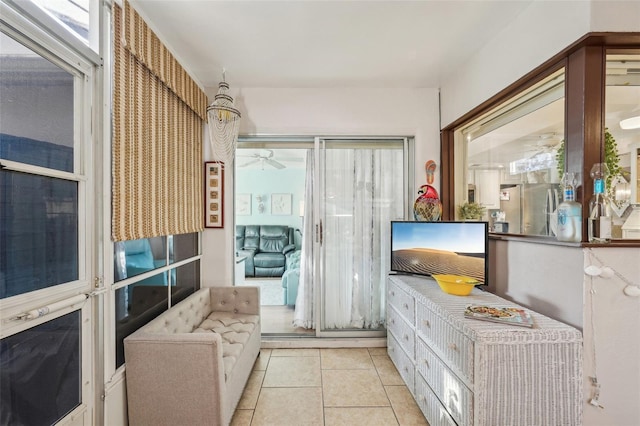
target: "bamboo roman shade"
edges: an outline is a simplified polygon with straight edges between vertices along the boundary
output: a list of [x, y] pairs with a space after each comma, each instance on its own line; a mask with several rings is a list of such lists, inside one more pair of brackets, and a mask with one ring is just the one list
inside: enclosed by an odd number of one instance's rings
[[114, 4], [114, 56], [112, 192], [112, 239], [119, 241], [200, 231], [203, 227], [202, 138], [207, 102], [206, 96], [131, 6], [124, 0], [122, 9]]

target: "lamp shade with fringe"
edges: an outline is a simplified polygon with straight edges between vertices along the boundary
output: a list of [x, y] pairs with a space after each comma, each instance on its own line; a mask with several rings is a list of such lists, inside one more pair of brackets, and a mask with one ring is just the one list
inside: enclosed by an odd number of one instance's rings
[[214, 160], [220, 161], [226, 164], [231, 163], [234, 159], [239, 129], [239, 124], [241, 115], [238, 109], [234, 108], [233, 98], [227, 94], [230, 86], [223, 80], [219, 85], [218, 93], [216, 94], [213, 102], [207, 108], [209, 136]]

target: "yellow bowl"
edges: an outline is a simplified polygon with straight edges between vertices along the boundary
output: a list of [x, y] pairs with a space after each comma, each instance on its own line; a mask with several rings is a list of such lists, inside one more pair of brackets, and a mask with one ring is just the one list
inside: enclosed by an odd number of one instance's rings
[[432, 276], [437, 282], [443, 292], [454, 295], [464, 296], [469, 295], [475, 286], [483, 283], [475, 279], [467, 276], [446, 274], [437, 274]]

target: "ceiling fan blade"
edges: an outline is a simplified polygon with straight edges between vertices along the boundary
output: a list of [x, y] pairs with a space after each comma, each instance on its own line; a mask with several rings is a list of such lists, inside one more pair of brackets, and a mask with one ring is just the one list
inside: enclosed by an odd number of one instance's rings
[[278, 156], [276, 160], [280, 161], [293, 162], [301, 162], [306, 161], [302, 158], [290, 157], [282, 157]]
[[268, 159], [272, 158], [274, 154], [273, 150], [269, 149], [262, 149], [258, 155], [262, 158]]
[[260, 162], [261, 160], [262, 159], [258, 158], [254, 160], [244, 164], [240, 164], [239, 167], [246, 167], [253, 164]]
[[277, 161], [268, 158], [264, 160], [270, 165], [278, 169], [282, 169], [286, 167], [286, 166], [282, 164]]

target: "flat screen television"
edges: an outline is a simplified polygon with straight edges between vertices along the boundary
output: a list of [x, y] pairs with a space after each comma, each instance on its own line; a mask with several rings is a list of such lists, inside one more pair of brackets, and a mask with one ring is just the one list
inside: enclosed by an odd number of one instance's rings
[[474, 278], [486, 285], [488, 274], [488, 222], [445, 222], [391, 221], [391, 271], [397, 273], [431, 276], [437, 274], [452, 274], [469, 276]]

